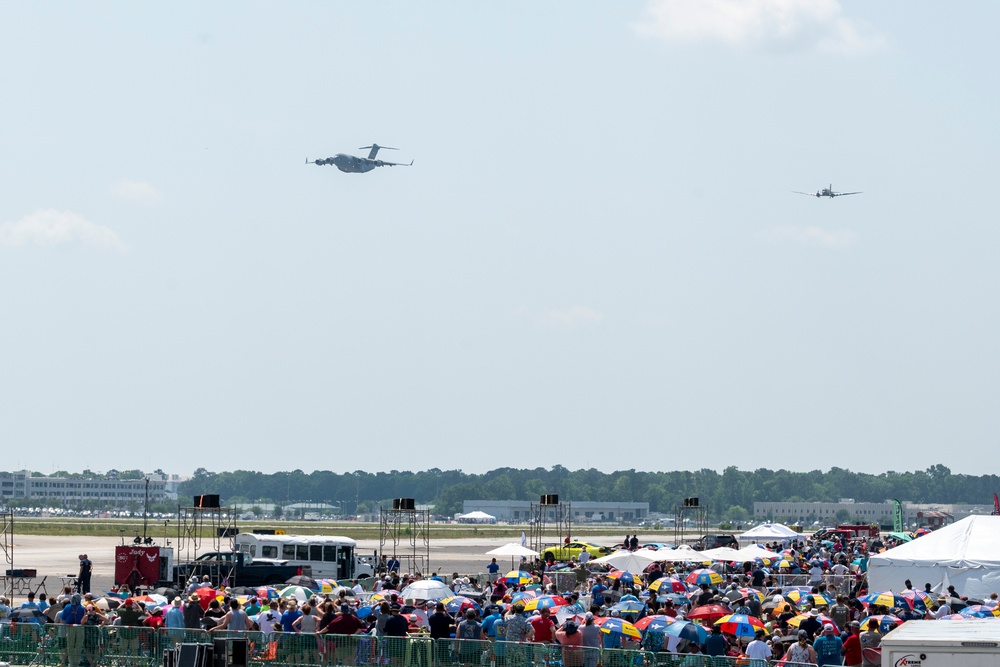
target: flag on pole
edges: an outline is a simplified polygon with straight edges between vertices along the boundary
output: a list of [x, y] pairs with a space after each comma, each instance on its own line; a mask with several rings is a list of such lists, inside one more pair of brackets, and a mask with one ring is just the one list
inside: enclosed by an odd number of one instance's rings
[[993, 515], [1000, 515], [1000, 497], [998, 497], [997, 493], [994, 493], [994, 508]]
[[902, 504], [898, 499], [893, 499], [894, 510], [893, 519], [893, 530], [896, 532], [903, 532], [903, 513]]
[[521, 546], [526, 548], [527, 544], [526, 536], [524, 531], [522, 531], [521, 536]]

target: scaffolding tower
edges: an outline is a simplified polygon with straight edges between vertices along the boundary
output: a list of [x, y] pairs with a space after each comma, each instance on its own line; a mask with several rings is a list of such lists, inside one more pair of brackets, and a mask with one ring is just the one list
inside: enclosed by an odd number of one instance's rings
[[410, 498], [393, 499], [392, 508], [380, 507], [380, 537], [379, 556], [398, 561], [401, 569], [407, 572], [425, 574], [429, 572], [429, 558], [430, 514], [428, 510], [415, 508], [414, 500]]
[[4, 576], [2, 580], [4, 585], [0, 589], [0, 594], [10, 599], [13, 595], [13, 583], [10, 577], [6, 576], [8, 571], [13, 571], [14, 567], [14, 514], [12, 508], [0, 514], [0, 548], [2, 548], [4, 563]]
[[[200, 503], [195, 506], [178, 506], [177, 523], [177, 535], [175, 551], [175, 562], [180, 563], [194, 561], [201, 552], [224, 551], [234, 551], [237, 531], [235, 507], [204, 506]], [[230, 574], [229, 567], [219, 561], [219, 572], [207, 572], [214, 582], [220, 582]], [[187, 583], [178, 581], [177, 585]]]
[[699, 538], [707, 532], [707, 508], [700, 505], [698, 497], [683, 498], [682, 504], [674, 506], [674, 544], [679, 545], [684, 544], [684, 534], [686, 530], [695, 530]]
[[560, 503], [558, 494], [546, 494], [541, 496], [538, 503], [532, 502], [530, 506], [531, 523], [530, 528], [530, 548], [542, 555], [546, 544], [554, 544], [561, 545], [571, 538], [571, 527], [572, 519], [570, 503]]

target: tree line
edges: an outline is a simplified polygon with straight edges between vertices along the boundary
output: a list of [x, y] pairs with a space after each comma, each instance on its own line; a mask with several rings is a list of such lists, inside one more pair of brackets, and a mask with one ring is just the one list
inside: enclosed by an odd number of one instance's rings
[[219, 494], [224, 502], [269, 502], [281, 505], [298, 502], [326, 502], [340, 507], [344, 515], [375, 510], [390, 503], [392, 498], [414, 498], [418, 504], [432, 504], [435, 513], [448, 515], [461, 510], [463, 500], [537, 500], [541, 494], [559, 494], [564, 501], [648, 502], [652, 512], [670, 512], [687, 497], [697, 496], [712, 516], [722, 518], [738, 507], [752, 513], [754, 501], [807, 501], [834, 502], [847, 497], [859, 502], [882, 502], [894, 498], [913, 503], [991, 503], [994, 491], [1000, 490], [1000, 476], [954, 474], [940, 463], [925, 470], [874, 474], [852, 472], [839, 467], [803, 472], [762, 468], [747, 472], [731, 465], [721, 472], [713, 470], [650, 472], [631, 469], [606, 473], [595, 469], [570, 470], [562, 466], [529, 469], [501, 468], [480, 474], [434, 468], [425, 471], [349, 472], [315, 471], [307, 474], [301, 470], [268, 474], [253, 471], [211, 472], [201, 467], [179, 488], [182, 497], [206, 493]]

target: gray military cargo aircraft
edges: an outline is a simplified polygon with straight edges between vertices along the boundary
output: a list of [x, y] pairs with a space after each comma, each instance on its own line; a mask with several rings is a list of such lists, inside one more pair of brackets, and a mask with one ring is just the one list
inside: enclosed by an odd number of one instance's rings
[[817, 198], [824, 197], [834, 198], [834, 197], [858, 194], [862, 194], [862, 192], [848, 192], [840, 193], [832, 191], [832, 183], [828, 188], [824, 188], [813, 193], [805, 192], [793, 191], [793, 193], [801, 194], [809, 196], [813, 196]]
[[377, 159], [378, 150], [399, 150], [394, 148], [381, 146], [374, 144], [362, 148], [358, 150], [370, 149], [369, 156], [365, 158], [339, 153], [332, 157], [310, 161], [306, 159], [306, 164], [327, 165], [334, 165], [341, 171], [347, 173], [365, 173], [378, 167], [389, 166], [410, 166], [414, 163], [395, 163], [383, 160]]

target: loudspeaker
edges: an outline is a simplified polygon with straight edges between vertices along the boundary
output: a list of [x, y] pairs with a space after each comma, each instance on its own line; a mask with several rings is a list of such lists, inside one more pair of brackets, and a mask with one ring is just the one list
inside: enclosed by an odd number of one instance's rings
[[193, 643], [185, 643], [178, 647], [175, 659], [175, 667], [199, 667], [200, 650], [199, 652], [200, 645]]
[[176, 667], [176, 654], [174, 650], [170, 649], [163, 649], [163, 667]]
[[392, 501], [392, 509], [396, 511], [400, 510], [400, 499], [395, 497]]
[[691, 505], [690, 506], [695, 508], [699, 507], [699, 498], [697, 497], [693, 497], [689, 500], [691, 501]]
[[227, 667], [228, 659], [228, 639], [213, 639], [213, 667]]
[[402, 511], [415, 511], [415, 502], [413, 498], [400, 498], [393, 502], [398, 502], [398, 509]]
[[232, 639], [230, 650], [230, 667], [247, 667], [248, 663], [248, 639]]
[[555, 505], [559, 505], [559, 498], [558, 494], [545, 494], [540, 496], [540, 505], [546, 506]]
[[220, 508], [220, 496], [217, 494], [203, 494], [194, 496], [194, 508]]
[[217, 533], [218, 537], [222, 538], [226, 538], [233, 537], [240, 532], [237, 528], [222, 527], [217, 528]]

